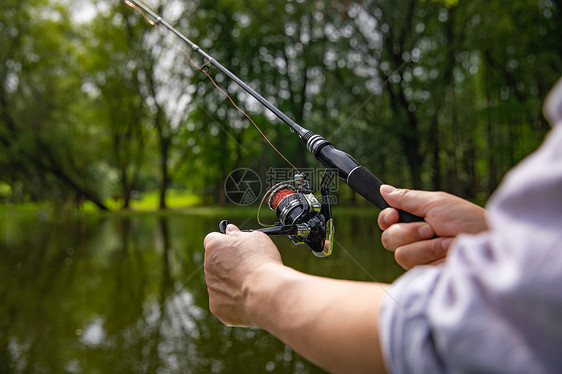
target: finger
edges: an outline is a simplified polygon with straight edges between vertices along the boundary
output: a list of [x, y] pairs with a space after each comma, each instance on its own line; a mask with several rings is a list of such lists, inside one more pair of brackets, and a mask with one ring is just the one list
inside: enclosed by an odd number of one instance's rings
[[227, 228], [225, 233], [228, 235], [232, 235], [238, 232], [240, 232], [240, 229], [236, 226], [233, 224], [228, 224]]
[[412, 223], [399, 223], [391, 225], [389, 228], [382, 233], [381, 240], [383, 245], [387, 250], [394, 251], [399, 247], [407, 245], [412, 243], [427, 240], [436, 235], [431, 225], [425, 222], [414, 222]]
[[217, 232], [212, 232], [208, 234], [207, 234], [204, 240], [203, 244], [204, 248], [206, 248], [213, 245], [214, 242], [220, 241], [221, 237], [224, 234], [221, 234]]
[[421, 217], [425, 217], [430, 207], [430, 203], [435, 197], [435, 193], [426, 191], [422, 191], [405, 189], [399, 189], [389, 185], [382, 185], [380, 188], [381, 195], [387, 202], [392, 207], [406, 211]]
[[[224, 234], [216, 232], [210, 232], [204, 239], [203, 245], [205, 249], [209, 246], [212, 246], [216, 241], [220, 242], [225, 239], [224, 238]], [[235, 235], [240, 232], [241, 232], [239, 228], [233, 224], [229, 224], [226, 229], [225, 234], [228, 235]]]
[[438, 238], [412, 243], [404, 246], [398, 247], [395, 252], [395, 259], [399, 265], [406, 269], [410, 269], [418, 265], [431, 264], [438, 263], [438, 261], [446, 257], [448, 249], [446, 242], [448, 238], [443, 238]]
[[385, 230], [393, 224], [398, 222], [399, 216], [398, 212], [396, 209], [392, 208], [386, 208], [380, 212], [377, 220], [378, 222], [379, 227], [383, 230]]

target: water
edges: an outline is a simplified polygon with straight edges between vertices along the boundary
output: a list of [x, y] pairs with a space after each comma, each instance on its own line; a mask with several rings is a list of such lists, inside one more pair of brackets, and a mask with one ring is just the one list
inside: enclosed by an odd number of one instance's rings
[[[23, 213], [8, 208], [0, 219], [0, 373], [317, 373], [323, 371], [309, 363], [268, 333], [259, 329], [226, 328], [208, 310], [208, 297], [204, 280], [202, 242], [206, 232], [215, 231], [221, 217], [175, 214], [159, 215], [146, 213], [129, 216], [88, 216], [53, 219], [42, 213]], [[285, 263], [303, 272], [339, 278], [390, 282], [401, 273], [392, 256], [380, 247], [380, 232], [376, 227], [375, 213], [361, 216], [336, 216], [336, 243], [333, 256], [323, 259], [316, 258], [303, 246], [293, 246], [286, 237], [275, 238]], [[245, 228], [254, 225], [255, 219], [232, 219], [239, 222], [246, 221]]]

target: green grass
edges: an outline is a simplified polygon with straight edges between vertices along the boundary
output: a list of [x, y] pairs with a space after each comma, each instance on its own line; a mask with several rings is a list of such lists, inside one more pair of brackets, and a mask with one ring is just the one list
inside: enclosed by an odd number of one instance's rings
[[[178, 190], [168, 190], [166, 196], [166, 206], [171, 209], [186, 207], [196, 205], [201, 202], [198, 196]], [[142, 194], [141, 200], [132, 200], [130, 203], [131, 209], [144, 211], [145, 210], [155, 210], [159, 209], [159, 203], [160, 197], [158, 191], [150, 191]]]
[[[257, 212], [257, 204], [244, 207], [233, 205], [222, 206], [214, 205], [202, 205], [201, 197], [185, 191], [169, 189], [166, 196], [167, 210], [159, 210], [159, 192], [155, 190], [142, 193], [139, 200], [131, 200], [129, 210], [121, 210], [123, 202], [107, 199], [104, 203], [111, 211], [103, 212], [90, 201], [85, 202], [78, 210], [71, 206], [57, 206], [51, 202], [8, 204], [0, 204], [0, 213], [16, 211], [22, 213], [26, 212], [31, 213], [41, 212], [52, 217], [60, 214], [62, 209], [71, 214], [75, 213], [84, 214], [108, 214], [131, 215], [146, 213], [156, 213], [164, 215], [173, 214], [184, 214], [204, 216], [244, 217], [255, 216]], [[346, 204], [332, 206], [334, 216], [377, 216], [380, 210], [367, 204], [359, 204], [355, 206]], [[260, 215], [265, 222], [273, 222], [277, 220], [274, 213], [266, 207], [262, 207]]]
[[[179, 209], [197, 205], [201, 203], [200, 197], [194, 194], [179, 190], [171, 189], [167, 191], [166, 198], [166, 205], [168, 209]], [[153, 191], [142, 192], [140, 199], [130, 200], [130, 209], [136, 211], [154, 211], [159, 210], [159, 191]], [[120, 211], [122, 207], [123, 203], [122, 199], [117, 200], [107, 199], [103, 202], [111, 211]], [[85, 212], [94, 212], [99, 211], [99, 208], [89, 200], [83, 204], [82, 209]]]
[[[150, 191], [142, 193], [139, 200], [131, 200], [129, 210], [121, 210], [123, 201], [115, 201], [112, 199], [107, 199], [104, 203], [110, 210], [109, 214], [131, 215], [156, 212], [163, 215], [174, 214], [184, 214], [206, 216], [214, 216], [243, 217], [256, 214], [257, 206], [255, 205], [244, 207], [233, 205], [222, 206], [214, 205], [202, 205], [202, 200], [199, 196], [179, 190], [167, 190], [166, 199], [167, 210], [160, 210], [159, 205], [159, 191]], [[82, 206], [80, 210], [85, 213], [90, 214], [107, 214], [107, 212], [103, 212], [91, 202], [87, 201]], [[263, 215], [265, 219], [275, 219], [273, 212], [269, 212], [269, 209], [262, 209]]]
[[7, 184], [3, 182], [0, 182], [0, 198], [7, 198], [12, 194], [12, 190], [10, 186]]

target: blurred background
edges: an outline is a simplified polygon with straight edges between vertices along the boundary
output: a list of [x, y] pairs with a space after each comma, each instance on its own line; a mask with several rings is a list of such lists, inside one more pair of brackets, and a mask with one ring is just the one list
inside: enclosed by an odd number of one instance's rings
[[[247, 120], [177, 48], [184, 48], [199, 66], [205, 62], [174, 37], [151, 26], [139, 13], [121, 1], [3, 0], [0, 4], [0, 279], [0, 373], [71, 372], [316, 372], [321, 371], [263, 331], [225, 328], [209, 312], [202, 268], [204, 234], [216, 230], [219, 219], [227, 218], [245, 228], [255, 227], [256, 204], [243, 208], [230, 204], [223, 187], [230, 172], [241, 167], [255, 170], [265, 182], [268, 170], [288, 167]], [[445, 190], [483, 205], [509, 169], [540, 145], [549, 128], [542, 115], [542, 101], [562, 73], [562, 0], [467, 1], [463, 0], [365, 0], [266, 1], [224, 0], [147, 0], [146, 4], [301, 125], [320, 134], [351, 155], [386, 182], [403, 187]], [[402, 273], [381, 247], [374, 209], [340, 182], [334, 212], [338, 239], [332, 258], [315, 259], [309, 251], [282, 238], [275, 239], [287, 263], [305, 272], [341, 278], [390, 282]], [[298, 168], [320, 167], [295, 134], [212, 66], [208, 72], [255, 121], [276, 147]]]

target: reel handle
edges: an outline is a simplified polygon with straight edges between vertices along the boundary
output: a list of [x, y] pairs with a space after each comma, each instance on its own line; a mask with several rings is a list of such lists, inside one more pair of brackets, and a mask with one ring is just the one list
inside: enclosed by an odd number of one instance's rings
[[224, 219], [226, 220], [221, 220], [219, 224], [219, 232], [223, 234], [226, 234], [226, 227], [227, 227], [229, 223], [228, 220]]
[[[303, 230], [298, 225], [295, 224], [291, 225], [282, 225], [270, 227], [256, 229], [250, 230], [240, 230], [246, 232], [259, 231], [264, 233], [269, 236], [276, 235], [295, 235], [299, 234], [299, 230]], [[220, 221], [219, 226], [219, 232], [226, 235], [226, 228], [229, 223], [227, 219]]]

